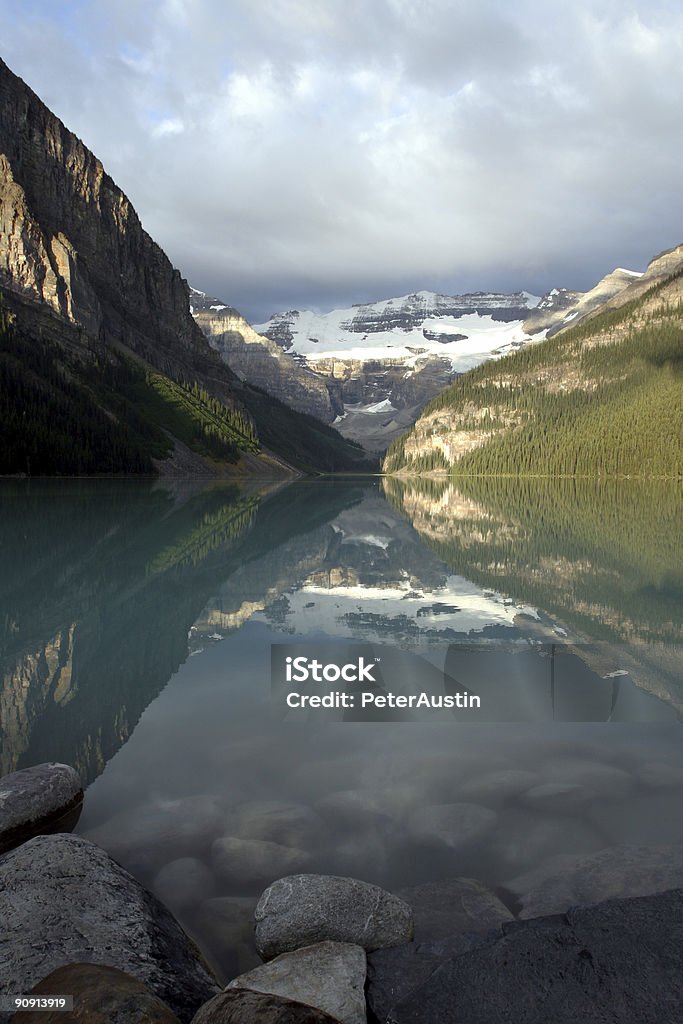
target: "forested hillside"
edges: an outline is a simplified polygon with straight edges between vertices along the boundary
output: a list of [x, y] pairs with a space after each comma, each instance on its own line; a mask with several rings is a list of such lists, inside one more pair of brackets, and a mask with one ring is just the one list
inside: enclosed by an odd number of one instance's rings
[[[23, 318], [11, 313], [0, 290], [0, 473], [29, 475], [152, 474], [172, 455], [179, 441], [197, 457], [197, 471], [224, 470], [231, 465], [237, 474], [242, 456], [258, 456], [262, 462], [262, 472], [282, 470], [274, 461], [263, 457], [264, 450], [278, 453], [292, 468], [313, 472], [368, 468], [364, 451], [341, 438], [333, 429], [288, 408], [255, 389], [240, 385], [240, 401], [213, 396], [192, 377], [175, 379], [123, 349], [99, 350], [83, 341], [71, 325], [59, 325], [64, 343], [57, 342], [52, 334], [47, 341], [40, 327], [28, 327]], [[53, 313], [46, 316], [56, 326]]]
[[389, 473], [441, 473], [475, 475], [552, 475], [678, 478], [683, 475], [683, 271], [679, 270], [638, 298], [551, 338], [470, 371], [430, 402], [411, 431], [397, 440], [387, 452], [383, 469]]

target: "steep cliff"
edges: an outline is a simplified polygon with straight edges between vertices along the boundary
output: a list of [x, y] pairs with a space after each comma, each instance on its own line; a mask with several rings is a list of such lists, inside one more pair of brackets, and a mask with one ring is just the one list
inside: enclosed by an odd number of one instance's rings
[[232, 307], [192, 289], [191, 298], [194, 319], [206, 337], [211, 347], [218, 353], [225, 364], [240, 378], [261, 388], [294, 409], [314, 416], [326, 423], [332, 423], [344, 410], [340, 383], [314, 372], [285, 354], [279, 345], [256, 332], [241, 314]]
[[[0, 300], [0, 371], [5, 397], [0, 409], [8, 457], [0, 461], [1, 472], [55, 472], [151, 472], [153, 459], [168, 463], [170, 456], [193, 473], [223, 471], [273, 474], [290, 472], [292, 466], [307, 469], [350, 469], [364, 456], [333, 432], [322, 436], [292, 410], [263, 402], [263, 395], [238, 379], [208, 344], [191, 315], [188, 285], [144, 229], [129, 200], [86, 146], [55, 117], [29, 87], [0, 61]], [[79, 450], [65, 461], [70, 436]], [[284, 461], [280, 437], [287, 441]], [[58, 425], [56, 444], [51, 424]]]
[[0, 61], [0, 270], [2, 283], [43, 301], [103, 343], [121, 342], [169, 372], [199, 362], [206, 353], [205, 342], [188, 312], [188, 285], [144, 229], [129, 200], [105, 171], [100, 161], [50, 112], [40, 99]]

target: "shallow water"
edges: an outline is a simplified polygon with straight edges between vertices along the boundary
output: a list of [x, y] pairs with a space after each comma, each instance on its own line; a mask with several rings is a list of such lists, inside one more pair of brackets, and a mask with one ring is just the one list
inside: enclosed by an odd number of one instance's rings
[[[0, 489], [2, 668], [2, 772], [53, 758], [76, 765], [88, 787], [77, 832], [100, 843], [169, 905], [226, 978], [256, 962], [249, 936], [254, 899], [274, 877], [303, 870], [351, 875], [395, 889], [437, 878], [469, 875], [489, 883], [513, 908], [522, 889], [515, 880], [561, 854], [585, 854], [624, 846], [683, 845], [683, 745], [681, 492], [669, 486], [483, 483], [460, 490], [434, 482], [418, 486], [368, 480], [306, 481], [271, 490], [187, 486], [173, 491], [130, 481], [5, 482]], [[289, 687], [271, 677], [271, 650], [349, 661], [361, 653], [376, 666], [373, 694], [478, 694], [479, 709], [410, 708], [292, 709], [284, 701]], [[334, 682], [306, 692], [360, 692]]]

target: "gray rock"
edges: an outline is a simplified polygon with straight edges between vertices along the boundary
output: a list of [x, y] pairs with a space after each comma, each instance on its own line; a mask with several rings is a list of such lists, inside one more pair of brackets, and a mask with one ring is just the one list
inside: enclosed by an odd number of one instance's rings
[[425, 982], [391, 1010], [392, 1024], [571, 1024], [658, 1024], [680, 1022], [680, 1008], [683, 1004], [683, 890], [678, 890], [649, 897], [605, 902], [592, 907], [577, 908], [565, 914], [506, 926], [504, 937], [446, 961]]
[[353, 828], [358, 828], [385, 822], [390, 817], [391, 811], [382, 797], [381, 793], [365, 789], [349, 789], [327, 795], [316, 804], [316, 810], [323, 816], [337, 823]]
[[86, 832], [84, 837], [102, 847], [127, 867], [142, 870], [156, 870], [170, 859], [191, 856], [200, 856], [209, 849], [213, 840], [224, 833], [227, 811], [224, 801], [217, 796], [201, 794], [194, 796], [152, 802], [118, 813], [106, 822]]
[[591, 809], [590, 818], [605, 840], [605, 844], [638, 846], [644, 843], [655, 846], [664, 845], [683, 845], [683, 795], [661, 790], [646, 795], [598, 805]]
[[283, 997], [241, 989], [228, 989], [212, 999], [198, 1010], [191, 1024], [340, 1024], [336, 1019], [323, 1011]]
[[367, 828], [362, 831], [353, 831], [339, 839], [329, 858], [330, 872], [345, 877], [356, 877], [367, 869], [367, 865], [371, 863], [375, 872], [382, 873], [387, 870], [399, 840], [395, 833], [389, 836], [385, 835], [378, 822], [375, 828]]
[[532, 787], [522, 796], [522, 801], [534, 810], [571, 811], [592, 798], [583, 786], [570, 783], [549, 782]]
[[472, 842], [481, 838], [493, 828], [497, 817], [495, 811], [470, 803], [453, 803], [449, 804], [428, 805], [416, 809], [410, 817], [408, 824], [408, 828], [413, 837], [418, 840], [458, 850]]
[[239, 806], [234, 813], [234, 834], [242, 838], [262, 840], [291, 847], [306, 848], [314, 844], [319, 838], [320, 833], [324, 826], [320, 818], [308, 806], [300, 804], [289, 804], [277, 801], [256, 801]]
[[0, 779], [0, 853], [5, 851], [57, 824], [59, 820], [81, 803], [83, 798], [83, 789], [77, 772], [70, 766], [54, 762], [47, 762], [9, 774]]
[[652, 788], [681, 788], [683, 784], [683, 767], [680, 763], [656, 761], [648, 761], [639, 767], [638, 776], [641, 781]]
[[257, 950], [265, 961], [283, 953], [326, 940], [356, 944], [368, 951], [410, 941], [413, 936], [412, 910], [403, 900], [374, 885], [351, 878], [310, 874], [299, 874], [280, 879], [266, 889], [260, 899], [255, 912]]
[[64, 1024], [68, 1021], [78, 1024], [179, 1024], [178, 1018], [161, 999], [156, 996], [141, 982], [124, 972], [115, 968], [92, 963], [75, 963], [58, 968], [31, 989], [31, 995], [45, 995], [68, 994], [74, 996], [74, 1009], [72, 1013], [61, 1011], [21, 1011], [14, 1014], [11, 1024]]
[[218, 897], [207, 900], [200, 905], [193, 921], [193, 932], [219, 980], [225, 984], [228, 980], [261, 964], [254, 942], [254, 915], [257, 899], [249, 897]]
[[507, 883], [507, 888], [518, 895], [522, 908], [519, 917], [523, 919], [564, 912], [571, 906], [592, 904], [607, 899], [644, 896], [683, 885], [683, 847], [610, 847], [588, 855], [559, 854], [538, 868], [518, 876]]
[[212, 862], [216, 874], [231, 885], [240, 886], [254, 884], [264, 884], [286, 873], [301, 871], [311, 864], [311, 855], [306, 851], [267, 841], [234, 837], [225, 837], [214, 841], [212, 848]]
[[280, 955], [271, 961], [233, 980], [227, 988], [242, 988], [286, 997], [325, 1011], [343, 1024], [366, 1024], [366, 1008], [364, 988], [366, 974], [366, 955], [364, 949], [356, 945], [326, 941]]
[[172, 1009], [182, 1022], [188, 1021], [199, 1005], [212, 996], [218, 987], [198, 952], [166, 908], [99, 848], [79, 837], [62, 834], [36, 837], [0, 858], [0, 919], [3, 923], [4, 956], [0, 961], [0, 991], [24, 993], [54, 969], [67, 963], [92, 962], [119, 968], [137, 978]]
[[400, 890], [396, 894], [412, 907], [416, 942], [427, 942], [451, 936], [456, 933], [485, 932], [500, 926], [504, 922], [513, 920], [513, 916], [493, 892], [477, 880], [464, 878], [449, 879]]
[[391, 948], [379, 949], [367, 955], [367, 982], [366, 995], [368, 1007], [373, 1017], [382, 1024], [390, 1020], [394, 1006], [423, 984], [436, 970], [449, 960], [483, 944], [500, 937], [502, 933], [500, 928], [489, 932], [461, 933], [431, 943], [411, 943]]
[[215, 890], [215, 882], [213, 874], [205, 864], [196, 858], [180, 858], [164, 866], [157, 874], [152, 884], [152, 889], [156, 896], [174, 912], [199, 904], [213, 895]]
[[525, 809], [510, 810], [501, 813], [496, 831], [486, 852], [497, 860], [502, 875], [517, 873], [544, 862], [562, 852], [581, 854], [594, 852], [604, 847], [604, 841], [596, 830], [577, 818], [569, 815], [537, 814]]
[[483, 773], [465, 782], [460, 789], [460, 794], [464, 799], [487, 805], [496, 806], [522, 793], [532, 787], [538, 780], [538, 776], [532, 772], [520, 769], [503, 769], [496, 771]]
[[610, 799], [617, 799], [628, 795], [633, 785], [633, 779], [628, 773], [616, 767], [596, 761], [568, 757], [550, 761], [540, 773], [545, 782], [577, 786], [583, 790], [587, 800]]

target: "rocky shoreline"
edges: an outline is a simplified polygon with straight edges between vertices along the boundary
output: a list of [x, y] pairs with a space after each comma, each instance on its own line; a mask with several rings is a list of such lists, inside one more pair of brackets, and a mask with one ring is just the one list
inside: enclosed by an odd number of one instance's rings
[[82, 797], [77, 775], [69, 767], [52, 763], [16, 772], [0, 780], [0, 849], [9, 849], [0, 859], [0, 989], [6, 996], [74, 995], [74, 1011], [1, 1008], [0, 1021], [15, 1024], [85, 1022], [115, 1024], [477, 1024], [677, 1024], [683, 1022], [683, 862], [676, 848], [623, 848], [582, 857], [562, 857], [555, 874], [531, 871], [516, 916], [481, 881], [455, 877], [391, 893], [361, 880], [329, 875], [296, 873], [276, 880], [264, 890], [254, 912], [254, 950], [264, 963], [231, 979], [223, 989], [203, 955], [165, 906], [96, 844], [65, 832], [39, 834], [62, 825]]

